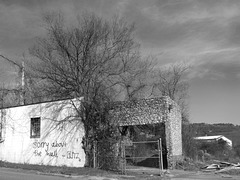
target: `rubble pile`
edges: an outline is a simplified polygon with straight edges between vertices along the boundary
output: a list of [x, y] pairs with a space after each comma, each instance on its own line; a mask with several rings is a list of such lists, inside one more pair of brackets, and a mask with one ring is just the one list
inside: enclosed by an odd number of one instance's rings
[[233, 163], [225, 162], [217, 161], [216, 163], [205, 166], [201, 168], [202, 171], [207, 172], [212, 172], [223, 173], [227, 173], [227, 174], [231, 172], [236, 171], [237, 171], [239, 175], [240, 173], [240, 163], [235, 164]]

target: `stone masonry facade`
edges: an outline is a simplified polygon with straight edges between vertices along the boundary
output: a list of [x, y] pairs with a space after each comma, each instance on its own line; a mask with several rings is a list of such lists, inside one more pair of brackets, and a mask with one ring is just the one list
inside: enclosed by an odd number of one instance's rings
[[164, 96], [158, 98], [144, 99], [132, 101], [128, 101], [118, 102], [114, 104], [110, 113], [110, 117], [113, 121], [113, 123], [119, 126], [128, 126], [150, 124], [164, 123], [165, 125], [166, 144], [168, 155], [167, 153], [168, 168], [172, 169], [175, 168], [176, 162], [182, 159], [182, 136], [181, 129], [182, 131], [181, 122], [181, 114], [179, 106], [172, 100], [168, 96]]

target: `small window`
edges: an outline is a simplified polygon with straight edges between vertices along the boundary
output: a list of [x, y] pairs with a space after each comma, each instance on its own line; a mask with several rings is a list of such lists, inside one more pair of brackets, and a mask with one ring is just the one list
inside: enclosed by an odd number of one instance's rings
[[40, 117], [36, 117], [38, 118], [31, 118], [31, 122], [30, 133], [30, 138], [40, 138]]

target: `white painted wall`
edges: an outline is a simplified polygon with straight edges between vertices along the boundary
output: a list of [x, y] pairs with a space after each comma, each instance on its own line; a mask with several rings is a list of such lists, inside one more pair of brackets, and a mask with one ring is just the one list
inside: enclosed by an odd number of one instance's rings
[[[79, 119], [74, 118], [75, 110], [73, 104], [76, 105], [80, 103], [80, 99], [76, 99], [72, 100], [68, 100], [45, 103], [30, 105], [8, 108], [1, 110], [0, 115], [1, 120], [4, 122], [3, 133], [3, 141], [0, 145], [0, 160], [9, 162], [18, 163], [40, 164], [47, 165], [77, 167], [83, 167], [85, 163], [85, 154], [82, 148], [82, 138], [84, 135], [84, 130], [83, 125], [79, 123]], [[41, 117], [41, 134], [40, 138], [30, 138], [30, 120], [35, 117]], [[72, 122], [70, 123], [66, 123], [56, 126], [56, 124], [66, 118]]]

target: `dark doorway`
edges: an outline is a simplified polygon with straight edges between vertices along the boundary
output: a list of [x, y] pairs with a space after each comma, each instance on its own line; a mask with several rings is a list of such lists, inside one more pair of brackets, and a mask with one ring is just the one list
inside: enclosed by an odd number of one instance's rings
[[126, 135], [131, 142], [132, 140], [133, 144], [132, 145], [128, 145], [125, 156], [128, 164], [131, 164], [135, 166], [139, 166], [155, 168], [160, 168], [161, 164], [159, 162], [161, 161], [161, 157], [159, 153], [159, 146], [158, 142], [161, 137], [162, 149], [162, 164], [164, 169], [168, 168], [167, 154], [166, 139], [165, 129], [165, 125], [164, 123], [160, 123], [158, 124], [139, 125], [133, 126], [128, 126], [128, 132]]

